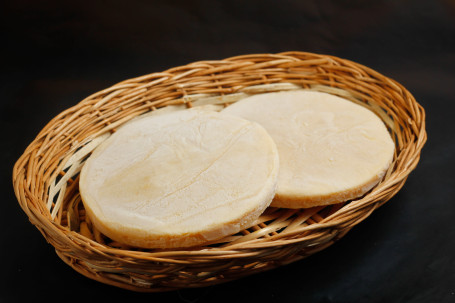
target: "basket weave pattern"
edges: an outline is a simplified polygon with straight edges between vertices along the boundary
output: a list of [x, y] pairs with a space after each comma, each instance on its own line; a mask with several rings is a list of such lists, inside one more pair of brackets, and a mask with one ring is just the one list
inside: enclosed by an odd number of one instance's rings
[[[21, 207], [50, 244], [54, 246], [59, 257], [78, 272], [101, 282], [137, 291], [163, 291], [181, 288], [206, 286], [231, 280], [293, 262], [326, 248], [342, 237], [354, 226], [363, 220], [400, 190], [409, 174], [416, 166], [426, 139], [424, 110], [407, 90], [398, 83], [362, 65], [336, 57], [298, 52], [262, 54], [239, 56], [219, 61], [198, 62], [124, 81], [90, 96], [52, 119], [28, 147], [14, 166], [13, 177], [14, 190]], [[209, 105], [221, 108], [252, 94], [303, 88], [332, 93], [367, 107], [376, 113], [386, 124], [396, 144], [394, 160], [382, 182], [361, 198], [345, 203], [324, 207], [297, 210], [270, 208], [247, 230], [206, 245], [189, 249], [160, 250], [131, 248], [113, 241], [96, 230], [85, 213], [78, 189], [78, 180], [81, 167], [94, 148], [112, 134], [120, 125], [140, 115], [158, 111], [179, 110], [196, 106]]]

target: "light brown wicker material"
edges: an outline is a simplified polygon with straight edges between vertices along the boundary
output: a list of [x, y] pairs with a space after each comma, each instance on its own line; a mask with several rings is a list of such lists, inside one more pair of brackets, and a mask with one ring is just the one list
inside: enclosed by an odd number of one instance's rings
[[[32, 222], [55, 248], [60, 258], [83, 275], [101, 282], [137, 291], [163, 291], [181, 288], [206, 286], [231, 280], [293, 262], [326, 248], [342, 237], [354, 226], [363, 220], [400, 190], [409, 174], [416, 166], [426, 139], [424, 110], [407, 90], [398, 83], [362, 65], [336, 57], [298, 52], [275, 54], [260, 54], [240, 56], [218, 61], [198, 62], [124, 81], [90, 96], [78, 104], [55, 117], [39, 134], [16, 163], [13, 173], [13, 184], [19, 203]], [[222, 107], [252, 94], [303, 88], [335, 94], [368, 107], [383, 119], [396, 143], [397, 148], [393, 163], [382, 182], [363, 197], [347, 203], [301, 210], [268, 208], [254, 226], [240, 233], [201, 247], [183, 250], [148, 250], [131, 248], [112, 241], [95, 229], [85, 214], [78, 190], [78, 178], [81, 167], [94, 148], [104, 140], [123, 123], [139, 115], [157, 111], [180, 110], [193, 106], [210, 105]]]

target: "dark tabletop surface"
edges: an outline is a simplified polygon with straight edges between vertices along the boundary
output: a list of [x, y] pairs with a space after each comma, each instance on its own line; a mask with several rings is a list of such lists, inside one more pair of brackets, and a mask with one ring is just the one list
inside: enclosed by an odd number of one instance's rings
[[[2, 218], [0, 228], [0, 302], [23, 302], [32, 295], [37, 302], [89, 302], [96, 297], [104, 300], [127, 299], [155, 302], [213, 302], [218, 300], [264, 302], [455, 302], [455, 138], [454, 116], [455, 88], [455, 0], [390, 1], [386, 0], [258, 1], [163, 1], [110, 1], [2, 1], [0, 10], [1, 34], [0, 85], [2, 146], [1, 153]], [[304, 260], [270, 271], [212, 287], [153, 294], [135, 293], [105, 285], [82, 276], [61, 261], [20, 208], [14, 195], [11, 178], [14, 163], [37, 134], [55, 115], [93, 93], [125, 79], [200, 60], [217, 59], [248, 53], [273, 53], [289, 50], [305, 51], [334, 55], [364, 64], [403, 84], [426, 109], [428, 138], [419, 164], [399, 193], [333, 246]]]

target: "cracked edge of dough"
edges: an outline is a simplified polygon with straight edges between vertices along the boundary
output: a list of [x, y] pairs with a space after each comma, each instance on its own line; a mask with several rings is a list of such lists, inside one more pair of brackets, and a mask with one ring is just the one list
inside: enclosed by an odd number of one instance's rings
[[[212, 241], [220, 239], [226, 236], [234, 234], [246, 228], [250, 227], [253, 223], [271, 203], [276, 191], [278, 170], [278, 165], [275, 165], [267, 184], [265, 184], [258, 200], [262, 201], [257, 206], [241, 216], [229, 222], [225, 222], [214, 225], [203, 231], [191, 233], [171, 234], [165, 234], [159, 235], [135, 228], [129, 228], [124, 226], [120, 229], [111, 227], [98, 219], [90, 208], [87, 203], [84, 203], [86, 211], [92, 222], [99, 231], [114, 240], [123, 243], [136, 247], [147, 248], [173, 248], [197, 246]], [[276, 152], [275, 161], [278, 161], [278, 153]]]
[[276, 194], [270, 206], [275, 207], [298, 209], [303, 208], [309, 208], [317, 206], [325, 206], [349, 201], [350, 200], [361, 198], [365, 194], [377, 185], [383, 179], [393, 160], [393, 153], [392, 157], [384, 168], [376, 174], [368, 181], [354, 188], [323, 195], [301, 196]]

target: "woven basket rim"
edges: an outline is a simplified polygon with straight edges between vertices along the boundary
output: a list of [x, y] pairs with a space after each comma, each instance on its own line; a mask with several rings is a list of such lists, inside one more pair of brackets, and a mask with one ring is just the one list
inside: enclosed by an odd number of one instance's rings
[[[159, 262], [174, 266], [197, 265], [224, 260], [261, 259], [281, 249], [288, 249], [293, 246], [308, 249], [313, 245], [315, 252], [333, 239], [341, 237], [351, 228], [366, 218], [378, 207], [387, 201], [402, 187], [408, 176], [418, 163], [421, 151], [426, 141], [425, 120], [425, 110], [401, 84], [361, 64], [334, 56], [293, 51], [274, 54], [252, 54], [231, 57], [223, 60], [200, 61], [125, 80], [93, 94], [53, 118], [38, 134], [14, 165], [13, 174], [13, 184], [16, 196], [21, 207], [33, 223], [56, 249], [58, 255], [80, 273], [105, 283], [136, 290], [150, 290], [130, 283], [111, 280], [105, 276], [95, 276], [88, 268], [100, 271], [107, 269], [97, 263], [103, 259], [124, 264]], [[296, 229], [285, 235], [279, 234], [256, 238], [228, 246], [220, 246], [167, 250], [148, 250], [117, 248], [100, 243], [55, 221], [60, 209], [54, 208], [54, 215], [47, 206], [59, 203], [43, 199], [53, 184], [58, 184], [57, 176], [65, 166], [65, 162], [88, 142], [106, 136], [121, 124], [144, 113], [173, 106], [194, 107], [201, 99], [210, 104], [221, 105], [233, 99], [265, 89], [271, 91], [292, 89], [296, 87], [319, 90], [326, 89], [335, 94], [349, 93], [353, 100], [363, 93], [362, 101], [378, 114], [388, 126], [394, 128], [395, 140], [400, 147], [396, 154], [394, 167], [389, 170], [384, 180], [365, 196], [344, 205], [333, 213], [312, 224]], [[87, 134], [84, 141], [75, 140], [77, 132], [65, 134], [60, 131], [78, 119], [90, 115], [106, 121], [104, 126]], [[387, 88], [383, 103], [390, 99], [388, 111], [384, 110], [374, 98], [373, 94], [380, 94], [381, 84]], [[142, 109], [128, 116], [120, 117], [125, 112], [132, 112], [138, 108]], [[162, 100], [153, 100], [153, 94], [165, 96]], [[50, 163], [57, 172], [43, 168]], [[69, 248], [75, 249], [76, 255], [65, 252]], [[85, 258], [79, 259], [77, 253], [86, 252]], [[345, 85], [351, 85], [357, 89], [341, 89]], [[115, 102], [119, 102], [119, 112], [114, 111]], [[137, 103], [120, 102], [129, 98]], [[307, 215], [303, 211], [290, 217]], [[115, 115], [120, 115], [117, 120], [108, 120]], [[401, 115], [407, 117], [406, 121], [399, 120]], [[178, 288], [178, 283], [169, 287], [173, 289]], [[313, 78], [317, 78], [319, 82], [312, 84]], [[82, 267], [82, 259], [89, 267]], [[64, 145], [63, 152], [56, 151]], [[39, 162], [41, 156], [47, 163]], [[319, 209], [312, 209], [316, 216]], [[52, 153], [54, 158], [45, 158]], [[160, 289], [166, 289], [164, 282]], [[85, 127], [77, 125], [81, 131]], [[214, 282], [221, 282], [219, 277]]]

